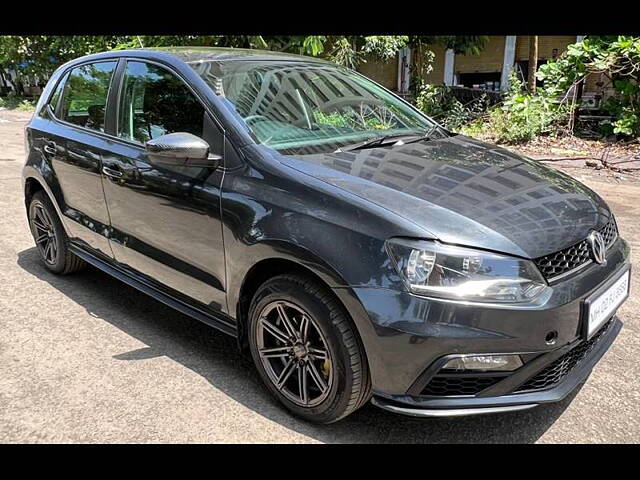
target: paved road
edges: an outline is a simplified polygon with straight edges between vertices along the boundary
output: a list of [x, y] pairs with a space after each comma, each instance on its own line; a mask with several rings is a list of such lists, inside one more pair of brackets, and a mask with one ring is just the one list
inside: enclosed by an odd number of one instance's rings
[[[92, 268], [76, 275], [61, 278], [48, 273], [40, 264], [27, 226], [20, 184], [20, 171], [24, 157], [23, 128], [28, 115], [0, 110], [0, 388], [0, 442], [456, 442], [640, 442], [640, 313], [640, 302], [635, 292], [620, 312], [626, 325], [616, 343], [594, 370], [588, 382], [565, 402], [524, 412], [457, 419], [421, 420], [396, 416], [368, 405], [337, 425], [313, 426], [288, 416], [266, 393], [250, 363], [236, 353], [234, 340], [172, 310]], [[622, 234], [633, 243], [635, 265], [640, 253], [640, 183], [614, 183], [597, 180], [587, 182], [608, 200], [620, 223]], [[635, 268], [633, 281], [637, 284], [640, 268]]]

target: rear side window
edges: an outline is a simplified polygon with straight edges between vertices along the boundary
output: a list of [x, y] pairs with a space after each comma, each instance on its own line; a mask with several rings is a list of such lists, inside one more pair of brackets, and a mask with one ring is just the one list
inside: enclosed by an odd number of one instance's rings
[[117, 63], [118, 62], [102, 62], [80, 66], [72, 69], [65, 83], [62, 99], [61, 119], [79, 126], [103, 132], [104, 130], [106, 103], [110, 82]]
[[55, 91], [51, 96], [49, 102], [50, 107], [52, 112], [56, 113], [56, 109], [58, 105], [67, 78], [69, 74], [65, 74], [56, 87]]
[[188, 88], [183, 81], [167, 70], [157, 65], [143, 62], [129, 61], [124, 76], [119, 109], [118, 136], [125, 139], [143, 144], [149, 140], [167, 134], [175, 132], [187, 132], [202, 137], [203, 133], [204, 108]]

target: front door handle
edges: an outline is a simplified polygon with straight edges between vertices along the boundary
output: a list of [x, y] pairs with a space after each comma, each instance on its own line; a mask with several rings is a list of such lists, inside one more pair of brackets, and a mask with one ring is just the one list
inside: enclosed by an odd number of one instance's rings
[[103, 166], [102, 171], [104, 174], [110, 177], [119, 179], [123, 176], [123, 172], [118, 170], [113, 169], [106, 166]]
[[44, 145], [43, 149], [45, 153], [52, 155], [56, 155], [57, 153], [57, 147], [55, 143], [53, 142], [49, 142]]

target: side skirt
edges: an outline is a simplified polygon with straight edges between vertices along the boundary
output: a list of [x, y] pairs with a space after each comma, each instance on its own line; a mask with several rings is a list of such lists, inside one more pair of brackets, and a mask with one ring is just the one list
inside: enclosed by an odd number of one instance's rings
[[70, 250], [79, 257], [88, 263], [106, 273], [131, 286], [178, 311], [217, 329], [233, 337], [237, 337], [237, 329], [232, 320], [214, 316], [190, 305], [164, 292], [140, 278], [112, 264], [110, 264], [88, 252], [82, 248], [74, 244], [69, 244]]

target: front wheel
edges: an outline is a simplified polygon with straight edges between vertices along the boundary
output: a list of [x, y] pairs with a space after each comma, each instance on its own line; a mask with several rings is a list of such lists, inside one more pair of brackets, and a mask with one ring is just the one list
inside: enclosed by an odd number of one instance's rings
[[296, 415], [311, 421], [322, 423], [334, 422], [350, 414], [370, 399], [370, 383], [366, 358], [359, 339], [349, 318], [328, 289], [311, 279], [297, 275], [282, 275], [271, 279], [261, 286], [255, 294], [249, 310], [249, 340], [252, 357], [265, 384], [281, 403]]

